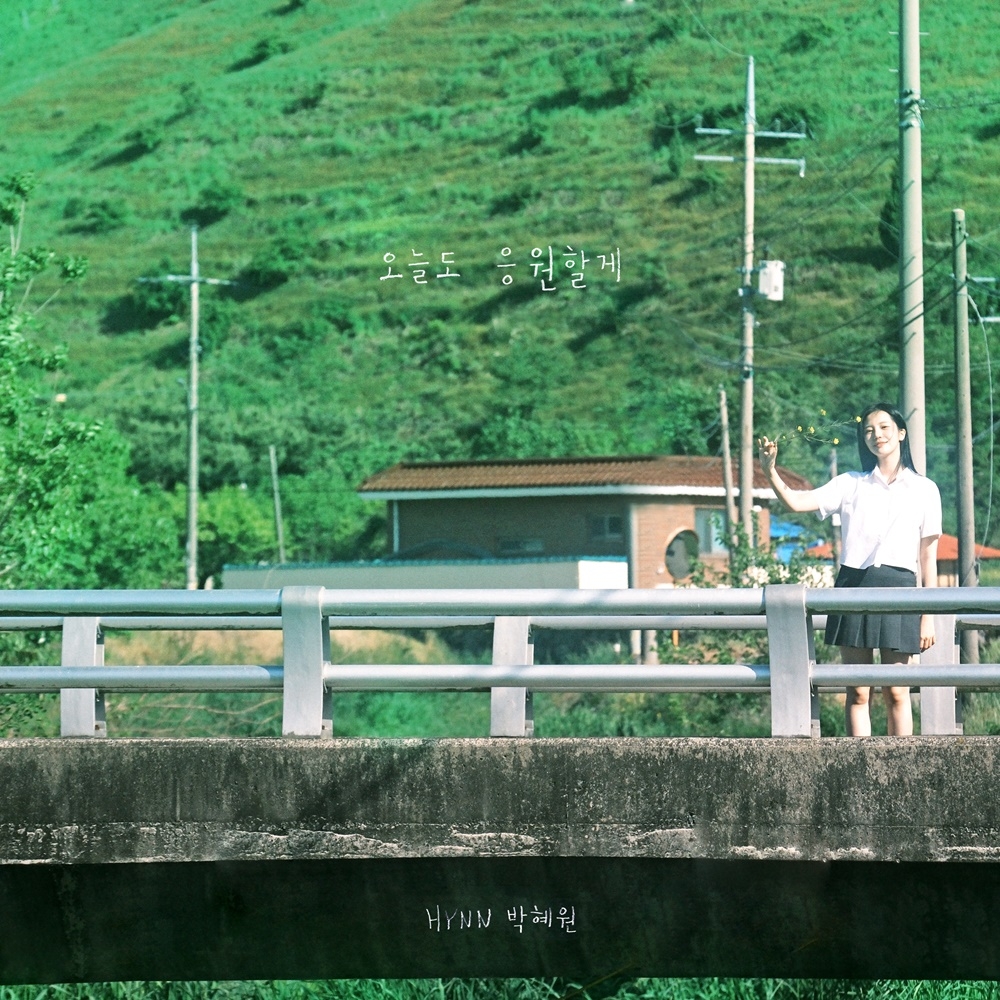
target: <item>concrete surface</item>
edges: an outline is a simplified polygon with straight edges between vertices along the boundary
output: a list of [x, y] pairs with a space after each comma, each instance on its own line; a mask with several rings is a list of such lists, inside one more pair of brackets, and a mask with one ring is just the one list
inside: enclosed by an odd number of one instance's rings
[[434, 976], [567, 976], [586, 981], [606, 974], [1000, 978], [1000, 797], [996, 793], [1000, 739], [951, 737], [892, 740], [331, 740], [9, 740], [0, 749], [0, 982]]
[[99, 863], [114, 862], [514, 856], [897, 861], [1000, 860], [1000, 737], [944, 737], [888, 740], [567, 739], [369, 740], [12, 740], [0, 742], [0, 862]]

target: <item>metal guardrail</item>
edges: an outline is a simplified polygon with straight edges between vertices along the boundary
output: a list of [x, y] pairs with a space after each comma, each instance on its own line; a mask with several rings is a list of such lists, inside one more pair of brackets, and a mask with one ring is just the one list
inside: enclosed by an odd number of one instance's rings
[[[958, 665], [955, 628], [1000, 625], [1000, 588], [809, 590], [797, 585], [776, 585], [757, 590], [485, 590], [335, 591], [317, 587], [287, 587], [280, 591], [0, 591], [0, 630], [62, 630], [61, 665], [0, 667], [0, 691], [61, 691], [61, 733], [65, 736], [107, 735], [103, 691], [236, 691], [283, 690], [283, 735], [309, 737], [333, 735], [332, 700], [337, 692], [365, 690], [491, 690], [491, 736], [532, 735], [531, 691], [755, 691], [771, 694], [772, 736], [818, 736], [818, 693], [821, 688], [892, 685], [921, 687], [923, 733], [955, 733], [955, 688], [1000, 688], [1000, 664]], [[763, 629], [768, 633], [769, 665], [534, 665], [531, 632], [538, 629]], [[282, 665], [220, 665], [104, 666], [103, 632], [114, 629], [280, 629], [284, 636]], [[817, 664], [813, 634], [827, 612], [894, 610], [937, 614], [938, 643], [917, 665]], [[493, 624], [492, 664], [384, 665], [335, 665], [330, 662], [330, 628], [435, 628]]]

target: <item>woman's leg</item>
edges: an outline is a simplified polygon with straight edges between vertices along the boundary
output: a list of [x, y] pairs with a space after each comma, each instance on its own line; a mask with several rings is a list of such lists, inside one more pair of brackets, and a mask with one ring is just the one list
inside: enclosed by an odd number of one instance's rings
[[[910, 688], [906, 687], [883, 687], [883, 696], [886, 706], [888, 736], [909, 736], [913, 734], [913, 729]], [[902, 664], [910, 662], [910, 654], [888, 649], [881, 649], [881, 664]]]
[[[871, 736], [871, 726], [869, 706], [871, 687], [852, 687], [848, 686], [846, 690], [845, 714], [847, 736]], [[873, 663], [873, 650], [855, 647], [841, 647], [841, 663]]]

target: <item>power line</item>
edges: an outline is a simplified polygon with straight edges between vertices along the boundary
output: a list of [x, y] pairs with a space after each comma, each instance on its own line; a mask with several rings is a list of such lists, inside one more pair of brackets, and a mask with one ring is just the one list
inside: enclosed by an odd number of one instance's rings
[[748, 54], [738, 52], [719, 40], [708, 28], [687, 2], [687, 0], [681, 0], [691, 16], [702, 29], [711, 41], [728, 53], [742, 59], [748, 58]]

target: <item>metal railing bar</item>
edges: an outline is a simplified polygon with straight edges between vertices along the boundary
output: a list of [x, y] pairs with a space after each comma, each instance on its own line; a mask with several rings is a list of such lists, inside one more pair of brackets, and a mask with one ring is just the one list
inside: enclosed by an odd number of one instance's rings
[[37, 617], [25, 615], [0, 617], [0, 631], [36, 631], [61, 630], [63, 626], [63, 616], [41, 616]]
[[235, 630], [260, 631], [281, 629], [281, 617], [274, 615], [173, 615], [153, 616], [103, 615], [99, 617], [102, 629], [126, 631], [169, 630], [198, 631]]
[[[575, 615], [530, 615], [532, 627], [551, 629], [613, 631], [637, 628], [668, 630], [766, 629], [766, 615], [625, 615], [621, 616]], [[102, 629], [125, 631], [164, 630], [245, 630], [250, 631], [281, 630], [281, 618], [276, 616], [253, 616], [185, 615], [142, 616], [111, 615], [99, 617]], [[491, 626], [496, 616], [407, 615], [403, 616], [346, 616], [334, 618], [331, 628], [339, 629], [430, 629]], [[40, 616], [21, 615], [0, 617], [0, 631], [59, 630], [65, 616]], [[825, 628], [826, 616], [814, 616], [814, 628]]]
[[677, 613], [700, 614], [764, 614], [764, 590], [698, 590], [694, 589], [634, 590], [613, 590], [326, 590], [323, 595], [322, 612], [329, 617], [349, 615], [424, 615], [445, 612], [449, 614], [503, 616], [534, 615], [602, 615], [610, 613], [641, 615]]
[[814, 589], [806, 590], [806, 608], [812, 612], [909, 611], [916, 613], [950, 613], [963, 614], [967, 619], [970, 614], [988, 614], [1000, 612], [1000, 588], [904, 588]]
[[964, 687], [971, 685], [987, 688], [1000, 687], [1000, 664], [980, 664], [976, 665], [960, 664], [932, 665], [911, 664], [895, 665], [848, 664], [817, 664], [812, 667], [811, 680], [814, 687], [826, 685], [840, 687], [847, 686]]
[[[325, 664], [323, 672], [324, 683], [334, 690], [483, 690], [493, 687], [516, 686], [542, 691], [700, 691], [769, 689], [770, 671], [767, 665], [686, 665], [664, 664], [656, 666], [596, 664], [497, 666], [487, 664], [441, 665], [353, 665]], [[97, 688], [116, 691], [251, 691], [281, 688], [284, 670], [280, 665], [232, 665], [114, 666], [86, 667], [40, 666], [0, 667], [0, 691], [55, 691], [65, 688]], [[811, 679], [814, 688], [839, 690], [845, 686], [966, 687], [993, 689], [1000, 687], [1000, 664], [926, 666], [918, 665], [815, 664]]]
[[645, 666], [641, 665], [485, 665], [481, 664], [449, 665], [327, 665], [323, 671], [324, 683], [333, 691], [360, 690], [480, 690], [496, 687], [525, 687], [535, 691], [579, 692], [584, 691], [704, 691], [757, 689], [767, 692], [770, 682], [769, 667], [756, 665], [718, 665], [700, 666], [678, 665]]
[[[765, 615], [666, 615], [628, 616], [582, 616], [531, 616], [531, 626], [537, 628], [593, 630], [622, 630], [638, 628], [660, 630], [766, 630], [767, 620]], [[825, 629], [826, 615], [813, 617], [814, 630]]]
[[956, 617], [956, 627], [965, 630], [973, 630], [983, 628], [996, 628], [1000, 627], [1000, 615], [992, 615], [988, 616], [980, 615], [971, 616], [965, 615], [960, 615]]
[[48, 692], [71, 688], [95, 688], [105, 691], [157, 691], [161, 692], [242, 691], [268, 690], [282, 687], [284, 670], [281, 666], [241, 665], [176, 665], [172, 666], [110, 666], [76, 667], [54, 666], [0, 666], [0, 692]]
[[225, 591], [149, 590], [33, 591], [0, 591], [0, 617], [21, 614], [48, 615], [194, 615], [199, 616], [208, 614], [249, 616], [281, 614], [281, 599], [279, 590], [237, 590]]

